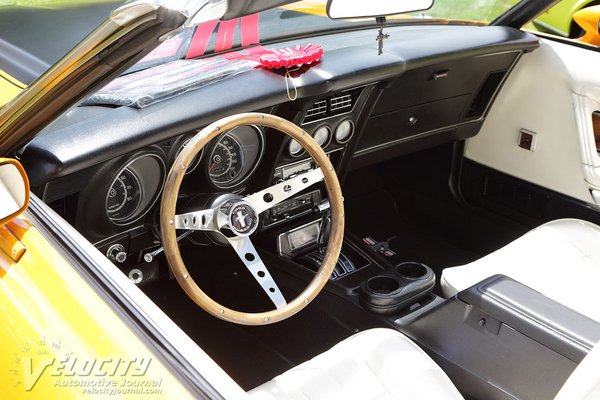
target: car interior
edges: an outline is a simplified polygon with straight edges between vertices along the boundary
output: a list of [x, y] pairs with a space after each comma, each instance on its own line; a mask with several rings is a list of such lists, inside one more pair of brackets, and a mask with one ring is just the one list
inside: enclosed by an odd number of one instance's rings
[[[325, 49], [322, 61], [302, 68], [293, 79], [297, 97], [290, 96], [288, 77], [263, 68], [253, 68], [143, 107], [83, 101], [47, 127], [18, 153], [35, 195], [75, 228], [128, 277], [242, 388], [260, 398], [288, 398], [276, 392], [290, 386], [307, 398], [320, 398], [331, 382], [364, 382], [356, 376], [378, 375], [381, 388], [351, 385], [355, 398], [384, 398], [382, 393], [398, 391], [411, 398], [552, 399], [600, 339], [600, 314], [596, 288], [600, 275], [600, 162], [594, 137], [600, 135], [600, 77], [597, 72], [598, 52], [577, 43], [502, 26], [404, 24], [388, 22], [381, 54], [373, 25], [264, 45], [281, 48], [318, 42]], [[177, 246], [188, 273], [207, 296], [228, 308], [245, 314], [272, 311], [278, 300], [253, 274], [251, 260], [244, 261], [231, 238], [220, 233], [189, 228], [194, 211], [227, 207], [234, 223], [244, 217], [240, 199], [267, 198], [266, 188], [290, 189], [294, 190], [250, 222], [252, 243], [284, 299], [292, 301], [323, 271], [330, 241], [343, 220], [341, 251], [321, 292], [296, 314], [284, 320], [259, 326], [236, 324], [214, 317], [192, 301], [169, 266], [162, 234], [161, 205], [169, 195], [176, 200]], [[277, 117], [293, 123], [323, 150], [328, 161], [319, 160], [297, 139], [266, 124], [240, 122], [201, 146], [194, 135], [217, 121], [244, 113]], [[334, 214], [331, 181], [318, 179], [297, 191], [295, 185], [330, 162], [343, 195], [343, 214]], [[164, 193], [171, 185], [180, 153], [193, 160], [186, 167], [177, 191]], [[355, 349], [369, 353], [364, 365], [338, 362]], [[394, 356], [396, 376], [385, 375], [381, 352]], [[301, 366], [309, 360], [315, 368], [329, 371], [328, 379]]]

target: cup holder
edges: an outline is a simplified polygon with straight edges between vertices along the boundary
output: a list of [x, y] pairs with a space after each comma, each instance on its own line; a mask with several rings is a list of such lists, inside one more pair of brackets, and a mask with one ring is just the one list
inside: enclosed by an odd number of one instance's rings
[[435, 274], [429, 267], [421, 263], [415, 262], [404, 262], [393, 267], [384, 272], [371, 277], [363, 281], [360, 287], [359, 296], [359, 300], [364, 308], [374, 313], [381, 314], [395, 314], [415, 303], [427, 295], [433, 288], [435, 284]]
[[380, 274], [369, 278], [362, 282], [360, 289], [359, 298], [362, 305], [368, 310], [380, 314], [390, 314], [397, 311], [399, 300], [402, 296], [402, 292], [403, 284], [400, 278], [392, 274]]
[[426, 277], [431, 272], [430, 268], [425, 265], [421, 263], [413, 262], [406, 262], [398, 264], [394, 268], [395, 272], [401, 276], [408, 279], [422, 279]]
[[367, 286], [370, 291], [376, 294], [383, 295], [389, 295], [399, 290], [402, 284], [396, 279], [390, 276], [380, 275], [371, 278], [367, 280]]

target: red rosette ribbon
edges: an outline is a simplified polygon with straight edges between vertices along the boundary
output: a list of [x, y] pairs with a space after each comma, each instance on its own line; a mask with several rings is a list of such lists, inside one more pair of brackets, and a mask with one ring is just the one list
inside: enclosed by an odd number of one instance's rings
[[261, 55], [259, 60], [261, 65], [266, 68], [272, 69], [297, 67], [314, 63], [320, 61], [322, 58], [324, 53], [323, 48], [320, 44], [308, 44], [304, 45], [297, 45], [290, 48], [274, 49], [267, 50], [264, 54]]

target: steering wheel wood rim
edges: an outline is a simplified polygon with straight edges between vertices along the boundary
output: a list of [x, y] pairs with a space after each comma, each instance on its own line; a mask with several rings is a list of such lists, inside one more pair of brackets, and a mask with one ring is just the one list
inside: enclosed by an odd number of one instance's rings
[[[219, 318], [231, 322], [246, 325], [264, 325], [274, 323], [292, 316], [308, 305], [324, 287], [332, 273], [338, 259], [343, 242], [344, 222], [343, 198], [340, 185], [333, 166], [328, 157], [322, 149], [307, 132], [293, 123], [277, 116], [259, 113], [244, 113], [223, 118], [205, 127], [189, 141], [177, 157], [168, 174], [161, 200], [160, 220], [161, 236], [166, 258], [176, 279], [187, 295], [198, 305], [206, 311]], [[331, 227], [328, 244], [323, 262], [309, 285], [294, 299], [281, 308], [259, 313], [250, 313], [233, 310], [218, 303], [211, 298], [198, 286], [190, 275], [182, 259], [177, 240], [175, 224], [176, 206], [179, 190], [187, 168], [201, 149], [218, 136], [240, 125], [257, 125], [273, 128], [291, 137], [300, 143], [322, 171], [331, 209]]]

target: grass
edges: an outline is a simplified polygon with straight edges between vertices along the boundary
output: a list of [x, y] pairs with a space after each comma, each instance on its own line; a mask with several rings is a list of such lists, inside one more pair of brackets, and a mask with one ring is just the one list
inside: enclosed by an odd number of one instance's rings
[[423, 13], [428, 16], [451, 19], [472, 20], [486, 22], [490, 22], [521, 0], [439, 0], [434, 2], [434, 6]]

